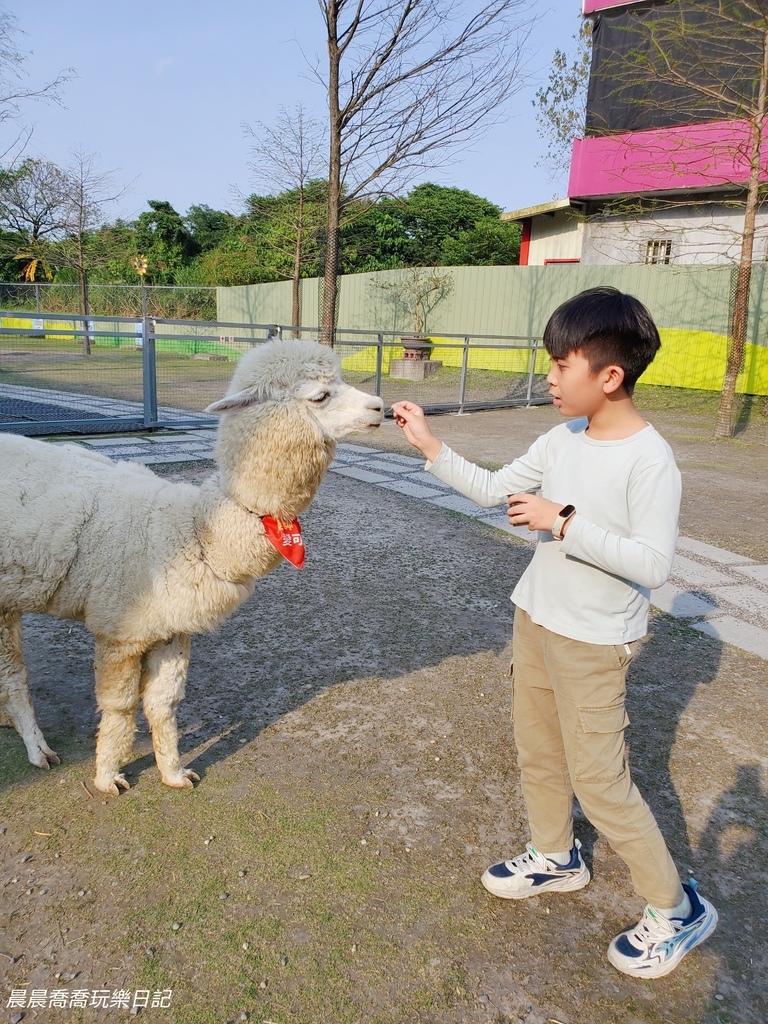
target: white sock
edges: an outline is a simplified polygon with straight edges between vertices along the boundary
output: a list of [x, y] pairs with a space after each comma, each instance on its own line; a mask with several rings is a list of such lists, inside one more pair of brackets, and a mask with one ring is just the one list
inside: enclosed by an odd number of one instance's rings
[[560, 866], [567, 865], [571, 858], [571, 850], [566, 851], [545, 852], [537, 851], [544, 857]]
[[685, 919], [691, 915], [693, 908], [689, 896], [685, 892], [683, 899], [676, 907], [670, 909], [666, 909], [653, 906], [653, 909], [661, 916], [669, 920], [674, 918]]

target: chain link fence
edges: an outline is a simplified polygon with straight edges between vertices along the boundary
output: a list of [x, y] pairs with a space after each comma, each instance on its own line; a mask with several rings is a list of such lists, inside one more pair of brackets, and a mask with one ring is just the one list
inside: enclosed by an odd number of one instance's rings
[[83, 315], [127, 317], [145, 316], [214, 321], [217, 316], [217, 289], [213, 287], [151, 286], [116, 284], [89, 284], [87, 291], [87, 314], [83, 312], [81, 291], [76, 283], [0, 283], [0, 309], [22, 312], [64, 314], [78, 312]]
[[[292, 337], [297, 329], [281, 325], [226, 323], [172, 318], [59, 314], [0, 310], [0, 430], [28, 434], [102, 433], [213, 425], [216, 420], [205, 414], [205, 407], [225, 394], [236, 363], [245, 351], [272, 338]], [[341, 361], [343, 378], [359, 389], [382, 397], [387, 409], [397, 400], [411, 399], [432, 412], [456, 411], [542, 404], [550, 402], [545, 377], [549, 363], [538, 339], [465, 335], [426, 339], [403, 339], [393, 333], [338, 329], [335, 349]], [[302, 337], [317, 337], [317, 328], [302, 328]]]

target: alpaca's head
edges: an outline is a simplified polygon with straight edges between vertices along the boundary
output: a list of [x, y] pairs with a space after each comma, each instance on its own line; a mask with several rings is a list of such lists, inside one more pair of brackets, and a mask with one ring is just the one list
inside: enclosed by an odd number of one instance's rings
[[383, 417], [383, 403], [380, 398], [366, 394], [344, 383], [341, 378], [339, 361], [333, 350], [314, 341], [295, 339], [272, 341], [258, 346], [243, 356], [238, 364], [226, 397], [208, 407], [205, 412], [220, 414], [275, 404], [298, 408], [316, 422], [324, 436], [335, 440], [355, 431], [379, 427]]

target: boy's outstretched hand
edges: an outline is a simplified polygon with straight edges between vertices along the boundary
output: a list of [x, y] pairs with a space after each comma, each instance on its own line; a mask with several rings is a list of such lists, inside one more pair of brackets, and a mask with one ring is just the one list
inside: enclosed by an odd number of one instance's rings
[[432, 432], [428, 425], [424, 411], [419, 405], [408, 401], [393, 403], [392, 410], [395, 421], [403, 430], [408, 441], [423, 453], [426, 459], [431, 462], [436, 459], [442, 447], [442, 443]]

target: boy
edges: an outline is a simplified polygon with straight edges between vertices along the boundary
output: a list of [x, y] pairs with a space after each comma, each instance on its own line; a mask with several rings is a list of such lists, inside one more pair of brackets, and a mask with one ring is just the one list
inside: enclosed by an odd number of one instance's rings
[[639, 414], [632, 400], [633, 385], [660, 348], [658, 330], [641, 302], [612, 288], [598, 287], [580, 293], [556, 308], [544, 331], [544, 344], [552, 363], [547, 379], [555, 406], [570, 419], [536, 440], [527, 453], [495, 473], [466, 462], [434, 436], [420, 407], [407, 401], [394, 404], [392, 412], [410, 442], [427, 457], [427, 470], [485, 508], [507, 502], [510, 522], [540, 533], [534, 556], [514, 590], [513, 675], [514, 730], [531, 837], [525, 853], [488, 868], [480, 880], [493, 895], [508, 899], [581, 889], [591, 880], [572, 829], [572, 796], [629, 867], [635, 891], [648, 902], [639, 924], [618, 935], [608, 946], [609, 961], [628, 976], [662, 978], [715, 929], [718, 913], [690, 884], [683, 886], [654, 817], [630, 777], [625, 748], [625, 676], [637, 644], [647, 631], [650, 591], [667, 580], [675, 550], [681, 481], [670, 447]]

